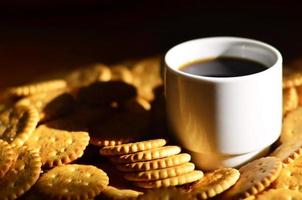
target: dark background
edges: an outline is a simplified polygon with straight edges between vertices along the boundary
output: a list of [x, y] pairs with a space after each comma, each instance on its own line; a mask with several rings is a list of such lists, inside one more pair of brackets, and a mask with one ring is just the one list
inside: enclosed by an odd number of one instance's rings
[[0, 2], [0, 88], [3, 87], [22, 83], [43, 74], [65, 68], [73, 68], [97, 62], [103, 62], [108, 64], [131, 58], [139, 58], [163, 53], [177, 43], [196, 38], [210, 36], [237, 36], [253, 38], [267, 42], [277, 47], [283, 55], [286, 62], [296, 58], [302, 55], [302, 7], [299, 3], [280, 1], [252, 2], [238, 1], [199, 1], [195, 0], [179, 1], [142, 1], [116, 1], [72, 1], [66, 2], [56, 1], [46, 2], [29, 0], [20, 3], [6, 2]]

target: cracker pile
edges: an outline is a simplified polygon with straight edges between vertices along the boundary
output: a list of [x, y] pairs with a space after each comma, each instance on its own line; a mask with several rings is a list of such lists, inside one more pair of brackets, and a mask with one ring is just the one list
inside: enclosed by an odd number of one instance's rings
[[143, 141], [135, 143], [131, 143], [113, 146], [104, 147], [100, 150], [100, 154], [106, 156], [116, 165], [118, 169], [125, 172], [124, 178], [129, 181], [133, 181], [135, 185], [144, 188], [157, 188], [181, 185], [197, 181], [203, 177], [203, 172], [199, 170], [195, 170], [195, 165], [189, 162], [191, 158], [189, 154], [180, 154], [181, 148], [177, 146], [163, 146], [166, 144], [166, 140], [162, 139], [155, 139], [153, 140]]
[[78, 69], [71, 72], [59, 74], [53, 79], [44, 78], [31, 84], [9, 88], [0, 93], [0, 199], [88, 199], [237, 199], [302, 199], [302, 106], [302, 70], [298, 67], [284, 70], [283, 95], [283, 129], [280, 139], [273, 147], [270, 155], [250, 162], [238, 169], [230, 168], [222, 168], [207, 172], [196, 169], [194, 163], [190, 162], [191, 156], [174, 143], [167, 133], [163, 91], [161, 75], [161, 59], [157, 57], [136, 61], [124, 62], [110, 67], [100, 64]]

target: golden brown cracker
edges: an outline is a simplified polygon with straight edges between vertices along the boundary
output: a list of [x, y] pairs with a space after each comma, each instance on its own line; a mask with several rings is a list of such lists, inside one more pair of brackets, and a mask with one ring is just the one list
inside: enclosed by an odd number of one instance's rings
[[298, 191], [302, 192], [302, 157], [300, 157], [292, 163], [288, 165], [283, 167], [280, 174], [276, 180], [272, 184], [274, 188], [282, 188], [294, 190], [298, 190]]
[[113, 146], [104, 147], [100, 150], [100, 154], [103, 155], [108, 156], [112, 156], [128, 154], [152, 149], [164, 146], [166, 144], [166, 140], [164, 139], [154, 139], [152, 140], [140, 141], [140, 142], [124, 144]]
[[0, 140], [0, 179], [7, 173], [10, 167], [14, 164], [15, 160], [16, 157], [15, 152], [11, 146], [6, 142], [2, 140]]
[[41, 162], [39, 154], [35, 151], [32, 150], [27, 147], [23, 146], [17, 150], [17, 157], [16, 161], [5, 175], [5, 176], [0, 179], [0, 199], [16, 199], [30, 189], [35, 183], [38, 179], [41, 171]]
[[164, 158], [150, 161], [138, 162], [131, 163], [125, 164], [120, 164], [116, 166], [118, 170], [125, 172], [144, 171], [146, 171], [160, 169], [176, 166], [190, 161], [191, 160], [191, 156], [189, 154], [185, 153], [181, 153], [181, 154], [174, 155]]
[[299, 138], [302, 138], [302, 107], [298, 107], [298, 108], [291, 112], [287, 114], [283, 120], [283, 124], [282, 131], [280, 138], [281, 143], [285, 143], [294, 140], [299, 140]]
[[83, 200], [92, 199], [98, 195], [105, 190], [109, 182], [107, 174], [102, 170], [96, 167], [91, 165], [86, 165], [71, 164], [67, 165], [62, 165], [54, 168], [43, 174], [36, 183], [35, 188], [39, 191], [45, 196], [51, 199], [74, 199]]
[[190, 183], [190, 187], [189, 191], [195, 199], [208, 199], [213, 197], [223, 192], [228, 189], [236, 183], [240, 176], [240, 175], [239, 171], [233, 168], [221, 168], [211, 172], [207, 173], [202, 179], [191, 184]]
[[195, 167], [196, 166], [192, 163], [188, 163], [190, 162], [183, 164], [166, 168], [154, 170], [144, 171], [140, 172], [136, 172], [126, 173], [124, 176], [125, 179], [131, 181], [151, 181], [173, 177], [188, 173], [194, 171]]
[[302, 154], [302, 141], [301, 139], [299, 140], [294, 140], [283, 143], [276, 149], [271, 153], [271, 157], [272, 156], [279, 158], [284, 164], [288, 164], [292, 162], [296, 159], [299, 158]]
[[8, 88], [6, 92], [8, 95], [15, 96], [27, 96], [43, 92], [47, 92], [55, 90], [62, 89], [66, 88], [66, 83], [64, 80], [58, 79], [59, 80], [54, 80], [44, 81], [36, 83], [20, 86], [9, 88]]
[[134, 182], [135, 184], [136, 185], [143, 188], [158, 188], [174, 186], [182, 185], [196, 181], [200, 180], [203, 176], [204, 175], [202, 171], [198, 170], [194, 170], [194, 171], [174, 177], [153, 181], [144, 181]]
[[135, 153], [118, 156], [110, 157], [110, 160], [115, 163], [128, 163], [135, 162], [148, 161], [163, 158], [174, 155], [180, 153], [181, 149], [180, 147], [176, 146], [165, 146], [161, 147], [144, 151], [142, 151]]
[[65, 164], [75, 160], [83, 155], [85, 149], [89, 142], [89, 136], [87, 132], [73, 132], [62, 130], [55, 129], [47, 126], [48, 125], [40, 125], [34, 132], [29, 139], [26, 144], [30, 147], [35, 149], [39, 152], [41, 157], [42, 165], [46, 165], [48, 167], [53, 167], [59, 165]]
[[239, 169], [240, 177], [236, 184], [228, 190], [223, 194], [223, 198], [229, 198], [234, 199], [245, 198], [256, 194], [262, 191], [272, 183], [278, 176], [282, 168], [282, 163], [278, 158], [272, 157], [264, 157], [253, 161], [245, 165]]
[[6, 109], [0, 113], [0, 139], [7, 141], [7, 142], [13, 146], [18, 147], [22, 146], [27, 140], [30, 136], [36, 127], [39, 120], [39, 115], [37, 111], [34, 107], [30, 106], [18, 105], [13, 107]]
[[298, 107], [299, 99], [298, 94], [296, 88], [292, 87], [291, 87], [283, 90], [283, 114], [285, 114], [297, 108]]
[[50, 120], [67, 113], [72, 110], [72, 109], [74, 105], [74, 100], [71, 94], [70, 94], [64, 90], [55, 90], [57, 91], [52, 91], [45, 93], [40, 93], [32, 95], [29, 96], [22, 99], [17, 102], [18, 105], [32, 105], [39, 113], [40, 122], [41, 121], [43, 121]]

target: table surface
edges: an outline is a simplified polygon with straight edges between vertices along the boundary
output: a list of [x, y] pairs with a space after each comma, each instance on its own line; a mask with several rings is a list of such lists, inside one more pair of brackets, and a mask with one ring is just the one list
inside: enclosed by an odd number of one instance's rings
[[255, 2], [242, 5], [239, 0], [218, 4], [211, 1], [151, 1], [136, 1], [118, 3], [109, 1], [79, 1], [63, 3], [62, 2], [42, 3], [38, 1], [30, 1], [25, 4], [0, 3], [0, 88], [23, 83], [43, 74], [60, 69], [69, 69], [98, 62], [112, 63], [131, 58], [138, 58], [159, 54], [163, 54], [171, 47], [176, 44], [190, 39], [210, 36], [229, 35], [253, 38], [267, 42], [277, 47], [283, 54], [285, 61], [289, 61], [300, 56], [302, 51], [302, 28], [301, 24], [302, 16], [298, 4], [292, 4], [276, 1], [272, 4]]

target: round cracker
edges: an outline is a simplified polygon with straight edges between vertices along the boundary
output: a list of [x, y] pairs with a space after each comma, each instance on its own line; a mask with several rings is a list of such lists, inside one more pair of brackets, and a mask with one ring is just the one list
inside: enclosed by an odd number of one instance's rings
[[240, 176], [240, 175], [239, 171], [233, 168], [222, 168], [206, 174], [205, 175], [202, 179], [198, 180], [200, 181], [195, 182], [191, 185], [190, 186], [190, 190], [189, 190], [192, 195], [198, 199], [206, 199], [211, 198], [223, 192], [228, 189], [236, 183]]
[[7, 173], [9, 169], [13, 164], [15, 160], [16, 156], [14, 151], [12, 147], [6, 142], [2, 140], [0, 140], [0, 179]]
[[271, 189], [267, 191], [264, 192], [258, 196], [257, 195], [257, 200], [286, 200], [293, 199], [291, 200], [297, 199], [295, 200], [302, 199], [302, 193], [298, 191], [291, 190], [282, 188], [278, 189]]
[[21, 105], [17, 105], [15, 106], [5, 110], [0, 113], [0, 139], [4, 140], [10, 144], [14, 147], [19, 147], [23, 145], [27, 140], [30, 136], [36, 127], [38, 123], [39, 119], [39, 115], [37, 111], [34, 107], [30, 106]]
[[235, 199], [244, 198], [249, 196], [254, 195], [262, 191], [272, 183], [278, 176], [282, 168], [282, 163], [278, 158], [272, 157], [265, 157], [253, 161], [245, 165], [239, 169], [240, 177], [236, 184], [227, 191], [225, 192], [223, 197], [228, 198]]
[[302, 138], [302, 107], [298, 107], [298, 108], [291, 112], [287, 114], [283, 121], [282, 133], [281, 134], [280, 141], [283, 143], [289, 142], [290, 141], [297, 140], [300, 138]]
[[165, 158], [149, 161], [141, 162], [137, 162], [125, 164], [120, 164], [116, 166], [118, 170], [125, 172], [144, 171], [146, 171], [160, 169], [176, 166], [190, 161], [191, 160], [191, 156], [189, 154], [185, 153], [180, 153], [182, 154], [173, 155]]
[[125, 179], [131, 181], [151, 181], [155, 180], [164, 179], [177, 176], [188, 173], [194, 171], [195, 167], [196, 166], [192, 163], [185, 163], [180, 165], [162, 169], [153, 170], [140, 172], [126, 173], [124, 176]]
[[10, 169], [0, 181], [0, 195], [1, 199], [8, 199], [10, 200], [18, 198], [32, 187], [38, 179], [41, 171], [41, 162], [39, 154], [35, 151], [32, 150], [27, 147], [23, 146], [17, 150], [17, 158], [15, 164], [12, 165]]
[[111, 186], [107, 186], [105, 190], [102, 192], [102, 196], [106, 197], [105, 198], [117, 200], [128, 199], [137, 199], [139, 196], [144, 194], [143, 192], [134, 190], [132, 189], [122, 189], [115, 187]]
[[297, 88], [291, 87], [283, 90], [283, 114], [285, 114], [293, 110], [298, 107], [299, 101], [299, 99], [298, 94], [296, 89]]
[[128, 154], [152, 149], [164, 146], [166, 144], [166, 140], [164, 139], [153, 139], [155, 140], [150, 140], [133, 143], [124, 144], [113, 146], [104, 147], [100, 150], [100, 154], [106, 156], [112, 156]]
[[90, 165], [84, 165], [70, 164], [56, 167], [43, 174], [36, 183], [35, 187], [40, 193], [49, 198], [54, 199], [72, 199], [83, 200], [92, 199], [104, 191], [109, 182], [109, 179], [106, 173], [102, 170], [94, 166]]
[[271, 156], [279, 158], [284, 164], [288, 164], [293, 162], [295, 159], [299, 158], [302, 154], [302, 141], [301, 139], [299, 140], [294, 140], [281, 144], [275, 151], [271, 153]]
[[40, 121], [44, 121], [53, 119], [68, 112], [72, 109], [74, 104], [74, 100], [71, 94], [67, 93], [66, 90], [55, 90], [57, 91], [52, 91], [45, 93], [40, 93], [32, 95], [29, 96], [22, 99], [17, 102], [18, 105], [32, 105], [39, 113], [39, 115]]
[[32, 148], [36, 149], [40, 153], [42, 164], [48, 167], [52, 167], [72, 162], [83, 155], [83, 153], [89, 142], [89, 136], [87, 132], [74, 132], [62, 130], [57, 129], [49, 127], [46, 125], [40, 125], [34, 132], [29, 139], [26, 144]]
[[110, 160], [115, 163], [128, 163], [135, 162], [148, 161], [163, 158], [178, 154], [179, 153], [181, 152], [181, 148], [177, 146], [164, 146], [157, 148], [148, 150], [135, 153], [118, 156], [112, 157], [110, 157]]
[[272, 184], [274, 188], [282, 188], [294, 190], [298, 190], [298, 191], [302, 192], [302, 157], [301, 157], [289, 165], [286, 166], [282, 169], [280, 174], [273, 184]]
[[195, 170], [188, 173], [173, 177], [170, 178], [153, 181], [144, 181], [134, 182], [137, 186], [148, 189], [149, 188], [158, 188], [174, 186], [182, 185], [196, 181], [200, 180], [204, 175], [202, 171], [198, 170]]
[[6, 92], [8, 95], [15, 96], [27, 96], [43, 92], [49, 92], [49, 91], [61, 89], [66, 88], [66, 82], [63, 80], [60, 79], [56, 80], [44, 81], [40, 82], [31, 84], [20, 86], [9, 88], [8, 88]]

